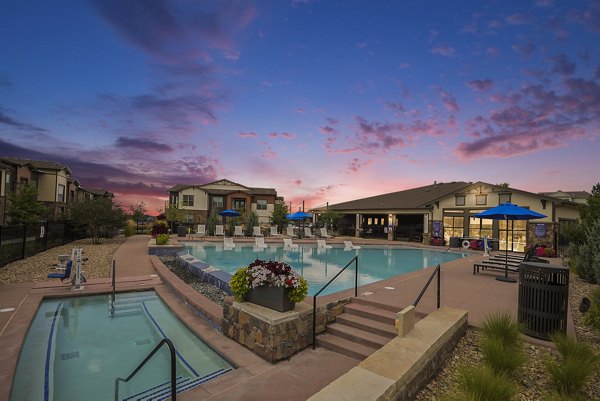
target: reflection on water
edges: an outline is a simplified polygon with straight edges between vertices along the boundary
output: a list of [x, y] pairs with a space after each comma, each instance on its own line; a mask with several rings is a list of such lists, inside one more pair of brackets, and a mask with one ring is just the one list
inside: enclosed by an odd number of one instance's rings
[[[334, 247], [330, 249], [319, 248], [315, 246], [299, 244], [299, 249], [285, 249], [281, 246], [270, 245], [266, 250], [237, 244], [234, 250], [224, 250], [221, 244], [204, 244], [194, 243], [185, 245], [186, 249], [197, 258], [212, 266], [231, 273], [257, 259], [282, 261], [291, 265], [293, 269], [305, 277], [309, 284], [309, 295], [314, 294], [349, 262], [354, 256], [358, 255], [359, 261], [359, 285], [362, 285], [436, 265], [463, 257], [463, 254], [424, 249], [395, 248], [387, 247], [383, 248], [365, 247], [359, 250], [346, 250], [342, 247]], [[350, 266], [321, 294], [327, 294], [354, 287], [354, 266]]]

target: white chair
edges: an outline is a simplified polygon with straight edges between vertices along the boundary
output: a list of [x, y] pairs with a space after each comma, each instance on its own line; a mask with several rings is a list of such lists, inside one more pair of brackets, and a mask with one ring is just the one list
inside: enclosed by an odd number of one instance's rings
[[216, 225], [215, 230], [215, 236], [224, 236], [224, 226], [222, 225]]
[[298, 244], [294, 244], [292, 241], [292, 239], [285, 238], [283, 241], [284, 241], [284, 249], [287, 248], [294, 249], [298, 249]]
[[326, 241], [321, 239], [317, 239], [317, 248], [329, 249], [333, 248], [331, 247], [333, 246], [326, 244]]
[[239, 236], [243, 237], [245, 236], [242, 229], [242, 226], [235, 226], [234, 232], [234, 236]]
[[304, 230], [305, 238], [315, 238], [315, 235], [313, 235], [310, 227], [304, 227]]
[[279, 237], [283, 235], [279, 233], [278, 232], [278, 227], [276, 226], [271, 226], [269, 235], [272, 237]]
[[199, 236], [200, 237], [205, 237], [206, 235], [206, 225], [202, 224], [197, 226], [197, 230], [195, 235]]
[[254, 226], [256, 227], [253, 227], [253, 236], [256, 237], [263, 237], [263, 235], [261, 231], [261, 229], [262, 228]]
[[290, 237], [294, 237], [294, 227], [287, 227], [286, 230], [286, 235]]
[[354, 244], [350, 241], [344, 241], [344, 250], [350, 250], [361, 249], [361, 247], [357, 245], [352, 245]]
[[235, 248], [235, 244], [232, 237], [224, 237], [224, 250], [229, 250]]
[[264, 237], [255, 237], [255, 248], [265, 249], [268, 247], [265, 243], [264, 241]]
[[332, 238], [332, 236], [331, 236], [327, 233], [327, 229], [325, 227], [321, 227], [323, 228], [320, 228], [320, 236], [323, 238]]

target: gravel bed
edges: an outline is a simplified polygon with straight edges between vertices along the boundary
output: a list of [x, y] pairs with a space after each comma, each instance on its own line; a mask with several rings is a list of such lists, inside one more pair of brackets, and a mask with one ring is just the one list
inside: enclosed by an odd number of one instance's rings
[[[483, 357], [480, 346], [481, 334], [478, 330], [469, 328], [439, 372], [433, 379], [416, 397], [416, 401], [435, 400], [440, 400], [451, 393], [458, 378], [458, 371], [460, 366], [480, 366], [483, 362]], [[551, 389], [551, 385], [544, 364], [545, 359], [558, 356], [556, 351], [546, 347], [533, 344], [525, 343], [526, 361], [521, 372], [515, 375], [519, 388], [518, 401], [533, 401], [544, 400]], [[600, 330], [589, 328], [581, 322], [581, 314], [578, 309], [582, 297], [587, 296], [596, 285], [586, 283], [575, 275], [570, 274], [569, 300], [575, 326], [576, 335], [578, 340], [587, 342], [593, 345], [597, 354], [600, 354]], [[590, 378], [586, 389], [587, 399], [594, 400], [600, 399], [600, 367]]]
[[201, 280], [196, 276], [184, 267], [177, 264], [177, 259], [173, 256], [160, 256], [159, 258], [162, 262], [168, 268], [188, 285], [196, 290], [216, 304], [223, 306], [224, 304], [224, 298], [229, 295], [224, 291], [217, 287]]
[[59, 246], [37, 254], [22, 260], [15, 261], [4, 266], [0, 267], [0, 283], [9, 284], [32, 282], [52, 281], [54, 279], [47, 279], [47, 273], [56, 272], [53, 268], [58, 263], [58, 255], [71, 254], [73, 248], [83, 248], [84, 252], [84, 256], [88, 258], [84, 263], [83, 268], [88, 279], [95, 278], [105, 278], [110, 277], [112, 266], [112, 260], [114, 254], [118, 248], [125, 240], [125, 236], [120, 236], [110, 239], [101, 239], [101, 244], [92, 244], [92, 239], [85, 239], [74, 241], [65, 245]]

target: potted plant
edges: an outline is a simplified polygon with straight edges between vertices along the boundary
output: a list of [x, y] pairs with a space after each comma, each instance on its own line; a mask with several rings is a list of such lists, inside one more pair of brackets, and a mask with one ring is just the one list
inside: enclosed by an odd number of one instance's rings
[[247, 301], [282, 312], [288, 311], [293, 309], [296, 302], [301, 302], [306, 296], [308, 292], [308, 284], [304, 278], [292, 270], [291, 266], [283, 262], [257, 260], [246, 267], [241, 268], [236, 271], [232, 277], [229, 284], [233, 294], [238, 301]]

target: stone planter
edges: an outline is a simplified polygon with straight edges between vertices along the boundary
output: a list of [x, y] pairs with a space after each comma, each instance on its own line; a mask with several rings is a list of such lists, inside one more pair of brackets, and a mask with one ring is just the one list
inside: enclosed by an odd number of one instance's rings
[[260, 288], [251, 289], [247, 292], [244, 298], [246, 301], [281, 312], [289, 311], [294, 309], [295, 303], [291, 302], [288, 297], [288, 289], [283, 287], [258, 287]]

